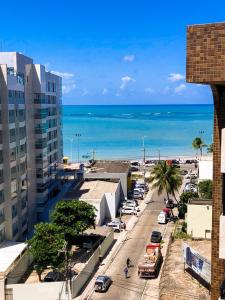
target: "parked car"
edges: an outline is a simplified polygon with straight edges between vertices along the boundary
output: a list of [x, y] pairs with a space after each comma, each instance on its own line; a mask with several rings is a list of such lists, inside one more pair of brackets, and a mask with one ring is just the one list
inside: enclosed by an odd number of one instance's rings
[[112, 281], [111, 277], [104, 275], [99, 275], [96, 279], [94, 287], [94, 290], [97, 292], [106, 292], [111, 284], [112, 282]]
[[135, 162], [131, 162], [131, 165], [134, 166], [139, 166], [141, 164], [137, 161], [133, 161]]
[[133, 199], [142, 199], [145, 197], [143, 195], [145, 194], [141, 192], [137, 189], [134, 189], [133, 192]]
[[181, 170], [181, 175], [187, 175], [188, 173], [188, 171], [186, 170]]
[[60, 273], [55, 271], [50, 271], [44, 278], [44, 282], [54, 282], [59, 281], [62, 277]]
[[197, 191], [197, 186], [191, 183], [187, 183], [189, 184], [186, 184], [183, 191], [186, 192], [197, 192], [198, 190]]
[[161, 232], [157, 231], [153, 231], [151, 235], [150, 242], [155, 243], [160, 243], [162, 239], [162, 237]]
[[116, 231], [122, 231], [120, 230], [125, 229], [125, 225], [126, 227], [125, 223], [119, 220], [114, 220], [112, 221], [108, 223], [107, 222], [107, 226], [113, 228], [115, 232]]
[[149, 190], [149, 188], [147, 184], [143, 183], [136, 183], [135, 186], [135, 188], [142, 189], [144, 193], [145, 192], [148, 192]]
[[131, 172], [135, 172], [139, 171], [139, 168], [135, 166], [131, 166], [130, 168]]
[[161, 224], [166, 224], [168, 220], [167, 217], [166, 213], [162, 211], [162, 212], [159, 213], [158, 218], [158, 223]]
[[131, 207], [125, 206], [127, 207], [124, 207], [121, 209], [121, 213], [124, 214], [129, 214], [134, 215], [132, 214], [137, 214], [137, 209], [133, 207]]
[[166, 203], [166, 208], [173, 209], [175, 207], [174, 202], [174, 201], [170, 199], [170, 201], [169, 199]]
[[124, 202], [122, 207], [138, 207], [138, 203], [137, 205], [136, 201], [127, 201], [125, 202]]

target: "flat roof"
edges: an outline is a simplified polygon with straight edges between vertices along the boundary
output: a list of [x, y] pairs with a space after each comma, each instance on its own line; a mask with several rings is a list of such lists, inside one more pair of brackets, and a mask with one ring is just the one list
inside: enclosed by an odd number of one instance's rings
[[27, 247], [27, 244], [25, 243], [14, 242], [8, 241], [6, 241], [2, 243], [0, 249], [0, 273], [6, 273], [8, 270], [9, 272], [10, 267]]
[[197, 205], [212, 205], [212, 200], [208, 199], [191, 199], [188, 204]]
[[105, 173], [103, 172], [110, 173], [125, 173], [129, 172], [130, 164], [130, 162], [128, 161], [118, 161], [120, 160], [115, 161], [103, 160], [99, 160], [95, 162], [94, 163], [89, 170], [90, 174], [91, 172], [98, 173]]
[[115, 193], [118, 187], [119, 182], [112, 182], [100, 180], [88, 180], [83, 183], [80, 187], [80, 188], [75, 189], [73, 188], [68, 191], [65, 196], [64, 199], [76, 199], [85, 200], [100, 201], [105, 193]]

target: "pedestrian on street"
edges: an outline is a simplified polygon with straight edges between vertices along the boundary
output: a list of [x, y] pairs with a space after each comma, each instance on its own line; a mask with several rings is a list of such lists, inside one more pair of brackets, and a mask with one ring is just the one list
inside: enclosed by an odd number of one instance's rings
[[127, 265], [124, 269], [124, 273], [126, 280], [128, 277], [128, 269]]
[[130, 265], [130, 263], [131, 261], [129, 257], [128, 256], [126, 263], [128, 269]]

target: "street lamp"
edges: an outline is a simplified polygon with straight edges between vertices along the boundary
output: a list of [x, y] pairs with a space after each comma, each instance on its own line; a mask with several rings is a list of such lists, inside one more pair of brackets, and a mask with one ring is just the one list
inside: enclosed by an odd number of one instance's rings
[[158, 161], [159, 163], [161, 159], [160, 156], [160, 149], [158, 149]]
[[144, 175], [144, 184], [145, 182], [145, 172], [146, 174], [145, 165], [145, 156], [146, 152], [145, 145], [145, 138], [148, 136], [142, 136], [142, 144], [143, 148], [142, 146], [143, 156], [143, 165], [144, 173], [143, 171]]
[[78, 164], [80, 162], [79, 155], [79, 150], [80, 152], [79, 147], [79, 142], [81, 135], [80, 133], [76, 133], [75, 136], [76, 138], [77, 136], [78, 142]]

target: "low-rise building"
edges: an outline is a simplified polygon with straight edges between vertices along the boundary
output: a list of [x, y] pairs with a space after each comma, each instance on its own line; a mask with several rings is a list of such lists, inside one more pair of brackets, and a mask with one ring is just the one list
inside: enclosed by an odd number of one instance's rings
[[194, 238], [196, 238], [211, 239], [212, 223], [212, 202], [211, 200], [207, 200], [191, 199], [187, 206], [186, 220], [187, 226], [187, 233], [193, 237]]
[[106, 219], [111, 219], [116, 217], [121, 197], [121, 185], [119, 180], [112, 182], [100, 180], [87, 180], [78, 188], [73, 188], [68, 191], [64, 197], [64, 199], [70, 199], [86, 201], [88, 203], [92, 205], [97, 209], [96, 216], [96, 225], [102, 225]]
[[100, 161], [95, 161], [91, 166], [91, 167], [87, 169], [84, 175], [85, 180], [86, 179], [90, 179], [109, 180], [113, 180], [118, 179], [121, 183], [122, 190], [124, 197], [127, 197], [128, 187], [130, 186], [131, 178], [130, 166], [130, 162], [126, 161], [104, 161], [98, 160]]

